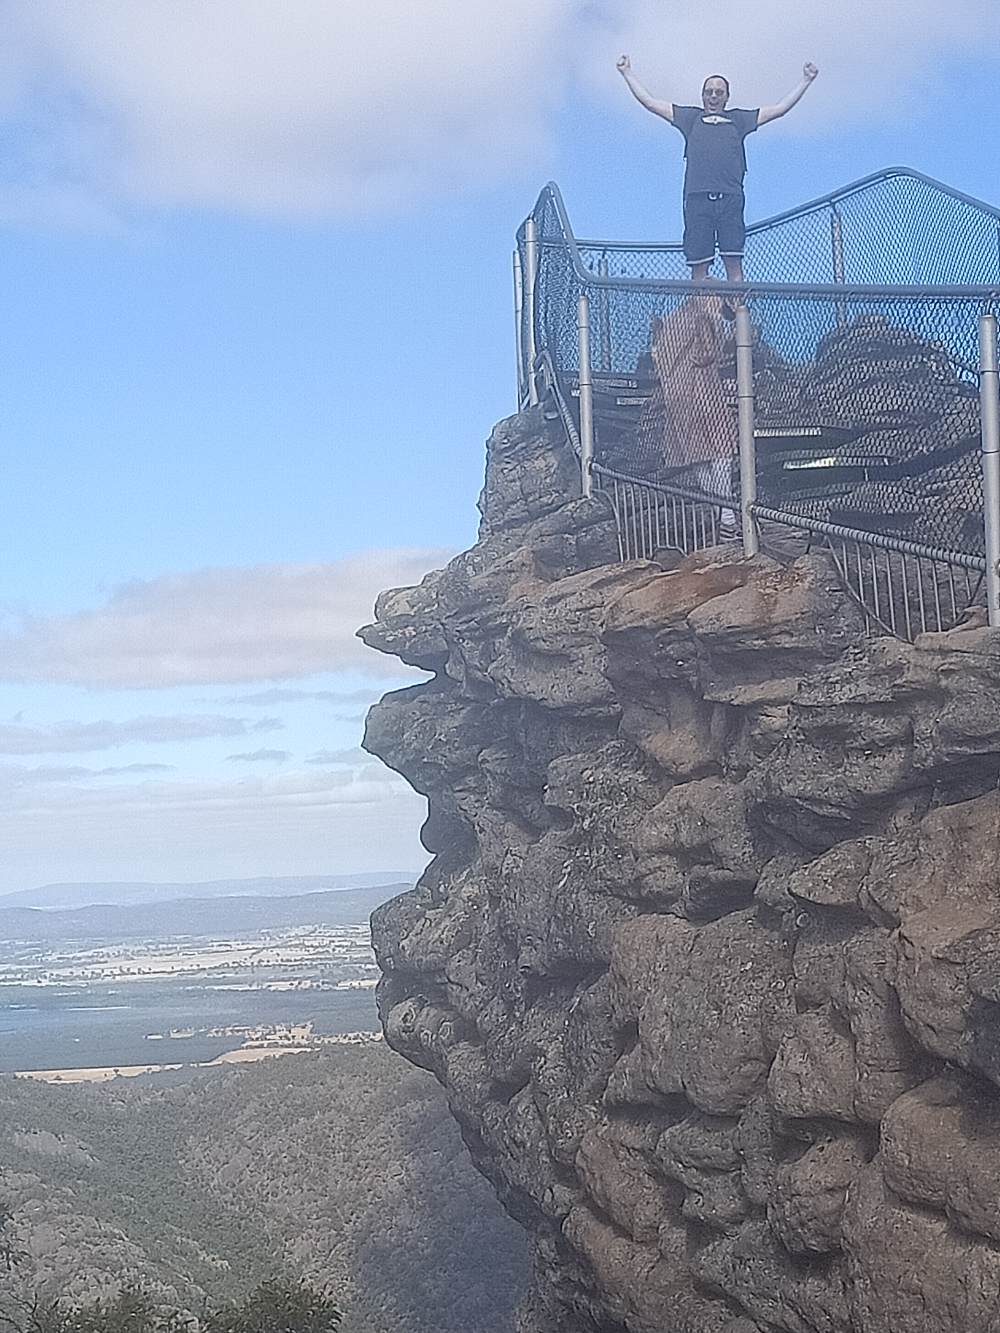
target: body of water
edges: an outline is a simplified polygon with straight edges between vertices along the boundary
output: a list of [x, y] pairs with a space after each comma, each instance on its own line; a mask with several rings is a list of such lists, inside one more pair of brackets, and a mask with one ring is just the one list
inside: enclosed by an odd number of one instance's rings
[[[347, 990], [225, 990], [206, 985], [138, 981], [112, 987], [4, 987], [0, 999], [0, 1073], [35, 1070], [207, 1061], [242, 1045], [242, 1036], [167, 1038], [169, 1030], [295, 1025], [311, 1022], [318, 1036], [379, 1029], [373, 989]], [[161, 1040], [150, 1040], [151, 1034], [162, 1034]]]

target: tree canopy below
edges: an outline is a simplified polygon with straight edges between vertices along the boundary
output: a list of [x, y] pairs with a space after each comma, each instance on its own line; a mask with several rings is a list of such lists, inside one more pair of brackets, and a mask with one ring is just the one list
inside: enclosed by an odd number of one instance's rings
[[123, 1288], [139, 1289], [164, 1308], [198, 1312], [246, 1300], [262, 1283], [306, 1281], [312, 1291], [329, 1294], [343, 1317], [341, 1333], [506, 1333], [527, 1276], [527, 1245], [521, 1230], [502, 1213], [487, 1183], [473, 1170], [437, 1084], [377, 1044], [273, 1060], [201, 1075], [172, 1087], [118, 1080], [110, 1084], [57, 1087], [22, 1079], [0, 1078], [0, 1189], [12, 1219], [4, 1235], [13, 1252], [23, 1257], [4, 1281], [19, 1283], [23, 1294], [78, 1305], [115, 1302]]

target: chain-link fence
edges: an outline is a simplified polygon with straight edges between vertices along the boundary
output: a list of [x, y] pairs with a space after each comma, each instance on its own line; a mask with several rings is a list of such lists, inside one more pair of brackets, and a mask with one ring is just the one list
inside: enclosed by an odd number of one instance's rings
[[[978, 202], [908, 169], [893, 167], [790, 211], [747, 227], [746, 267], [755, 282], [772, 283], [895, 285], [992, 284], [1000, 282], [1000, 210]], [[577, 247], [584, 266], [600, 276], [686, 281], [689, 273], [680, 244], [627, 243], [578, 240]], [[714, 275], [723, 276], [717, 260]]]
[[[746, 265], [753, 281], [744, 294], [752, 325], [757, 503], [770, 522], [785, 518], [798, 530], [844, 534], [875, 547], [981, 564], [984, 550], [978, 373], [980, 315], [1000, 312], [1000, 213], [913, 173], [894, 169], [749, 230]], [[587, 298], [596, 443], [594, 475], [613, 494], [624, 552], [649, 554], [640, 532], [678, 549], [713, 543], [734, 524], [739, 506], [736, 341], [727, 290], [691, 287], [679, 247], [575, 242], [557, 188], [549, 186], [519, 237], [519, 261], [531, 280], [520, 329], [525, 358], [543, 349], [564, 404], [579, 391], [579, 298]]]
[[[754, 331], [753, 359], [759, 503], [813, 520], [891, 534], [923, 545], [983, 554], [977, 351], [978, 319], [984, 308], [999, 309], [1000, 302], [983, 297], [781, 295], [753, 292], [747, 302]], [[603, 374], [599, 355], [595, 357], [594, 385], [598, 464], [635, 478], [694, 487], [715, 496], [737, 495], [736, 347], [732, 320], [724, 318], [720, 298], [641, 292], [618, 288], [591, 294], [591, 310], [596, 312], [595, 351], [610, 344], [615, 360]], [[559, 340], [555, 363], [574, 376], [575, 311], [573, 328], [549, 325]]]

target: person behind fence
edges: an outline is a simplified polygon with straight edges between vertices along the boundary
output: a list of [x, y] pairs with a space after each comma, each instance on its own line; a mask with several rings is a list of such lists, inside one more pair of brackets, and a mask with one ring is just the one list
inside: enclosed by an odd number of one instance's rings
[[694, 281], [706, 281], [717, 251], [723, 260], [728, 281], [742, 282], [745, 235], [744, 204], [744, 181], [747, 169], [745, 139], [759, 128], [786, 115], [798, 103], [817, 76], [818, 68], [810, 62], [804, 66], [802, 82], [778, 104], [753, 110], [729, 108], [730, 88], [727, 78], [713, 74], [703, 83], [701, 107], [686, 106], [653, 97], [633, 75], [629, 55], [622, 55], [616, 65], [634, 96], [644, 108], [673, 124], [684, 135], [686, 167], [684, 187], [684, 253]]
[[[685, 483], [713, 498], [728, 498], [734, 495], [733, 466], [738, 449], [735, 419], [722, 382], [720, 367], [727, 335], [718, 301], [701, 298], [687, 300], [666, 317], [654, 321], [651, 332], [650, 353], [659, 390], [651, 404], [648, 425], [654, 438], [658, 437], [663, 462], [668, 469], [686, 472], [690, 480]], [[723, 541], [735, 540], [740, 533], [735, 507], [720, 505], [718, 537]]]

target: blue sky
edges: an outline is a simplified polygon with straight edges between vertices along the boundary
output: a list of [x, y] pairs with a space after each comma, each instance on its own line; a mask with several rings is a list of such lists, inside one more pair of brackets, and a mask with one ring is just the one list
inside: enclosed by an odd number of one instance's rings
[[623, 49], [654, 94], [694, 101], [705, 73], [728, 72], [740, 105], [779, 100], [813, 58], [822, 75], [797, 111], [750, 142], [749, 215], [768, 215], [888, 164], [905, 163], [997, 203], [998, 76], [996, 0], [828, 5], [801, 0], [717, 4], [714, 30], [692, 0], [476, 0], [368, 0], [7, 0], [0, 70], [0, 191], [4, 560], [0, 564], [0, 892], [58, 880], [185, 879], [418, 868], [422, 801], [357, 750], [367, 703], [409, 677], [352, 639], [379, 588], [410, 581], [474, 539], [485, 435], [514, 405], [510, 257], [513, 232], [546, 178], [559, 180], [579, 234], [675, 239], [679, 230], [680, 136], [634, 104], [612, 66]]

